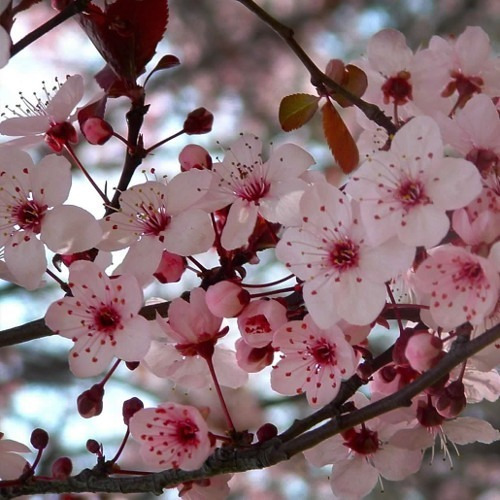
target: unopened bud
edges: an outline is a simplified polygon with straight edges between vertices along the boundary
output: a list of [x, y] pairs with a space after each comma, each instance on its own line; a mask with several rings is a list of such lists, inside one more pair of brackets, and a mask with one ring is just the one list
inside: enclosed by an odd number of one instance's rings
[[278, 435], [278, 430], [276, 426], [274, 424], [270, 423], [266, 423], [260, 427], [257, 431], [257, 438], [259, 442], [267, 441], [268, 440], [273, 438]]
[[45, 449], [48, 443], [49, 439], [48, 433], [44, 430], [40, 428], [36, 428], [38, 429], [34, 429], [31, 435], [30, 441], [33, 447], [38, 450], [42, 450]]
[[93, 454], [100, 455], [102, 455], [102, 445], [95, 440], [93, 439], [89, 439], [88, 441], [87, 439], [86, 447], [89, 452]]
[[179, 160], [181, 167], [181, 171], [187, 171], [191, 169], [211, 169], [212, 165], [212, 159], [210, 155], [206, 149], [198, 145], [194, 144], [190, 144], [183, 148], [179, 155]]
[[437, 337], [427, 332], [420, 332], [413, 335], [408, 341], [405, 351], [405, 355], [411, 367], [419, 372], [423, 372], [431, 368], [440, 358], [442, 351], [442, 341]]
[[133, 397], [123, 403], [122, 413], [125, 425], [129, 426], [129, 421], [132, 416], [138, 411], [144, 407], [143, 403], [138, 397]]
[[125, 363], [127, 367], [130, 371], [134, 371], [140, 364], [140, 362], [136, 361], [128, 361]]
[[103, 386], [99, 384], [94, 384], [90, 389], [85, 391], [78, 397], [77, 402], [78, 411], [81, 416], [85, 418], [90, 418], [94, 416], [98, 415], [102, 412], [103, 406], [103, 402], [104, 390]]
[[83, 134], [89, 143], [93, 145], [102, 145], [106, 143], [113, 135], [113, 129], [109, 123], [103, 119], [99, 117], [91, 117], [86, 119], [81, 126], [81, 130]]
[[442, 392], [439, 396], [436, 403], [436, 409], [440, 415], [446, 418], [454, 418], [460, 414], [467, 404], [464, 385], [461, 380], [457, 380], [450, 383]]
[[205, 297], [206, 303], [211, 313], [218, 317], [225, 318], [236, 317], [245, 307], [250, 301], [250, 296], [249, 292], [241, 287], [238, 283], [229, 280], [225, 280], [210, 286], [207, 290]]
[[213, 114], [209, 111], [202, 107], [196, 109], [188, 114], [183, 126], [184, 132], [189, 135], [202, 134], [208, 133], [212, 130], [213, 120], [214, 119]]
[[73, 467], [71, 459], [68, 457], [59, 457], [52, 465], [52, 478], [62, 480], [68, 478], [71, 474]]
[[164, 250], [162, 254], [162, 257], [157, 269], [154, 274], [154, 277], [161, 283], [173, 283], [179, 281], [187, 266], [186, 258], [169, 252]]

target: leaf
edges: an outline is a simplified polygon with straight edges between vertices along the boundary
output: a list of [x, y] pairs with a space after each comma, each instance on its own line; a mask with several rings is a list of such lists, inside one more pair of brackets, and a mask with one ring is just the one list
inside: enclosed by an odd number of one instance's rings
[[341, 169], [346, 174], [352, 172], [357, 166], [359, 162], [359, 153], [355, 142], [351, 134], [337, 111], [329, 100], [322, 108], [323, 128], [324, 134], [327, 141], [328, 145]]
[[135, 84], [137, 76], [143, 73], [146, 65], [154, 55], [157, 46], [162, 37], [168, 23], [168, 5], [167, 0], [118, 0], [111, 4], [105, 4], [104, 12], [97, 6], [91, 3], [84, 14], [79, 16], [80, 23], [91, 40], [114, 73], [124, 82], [129, 85]]
[[283, 98], [280, 104], [279, 113], [279, 119], [282, 129], [286, 132], [299, 128], [309, 121], [318, 109], [318, 105], [319, 97], [313, 95], [302, 93], [297, 93]]
[[154, 73], [175, 67], [176, 66], [180, 65], [180, 60], [174, 55], [169, 54], [162, 57], [153, 70], [151, 70], [144, 83], [145, 87], [147, 82]]

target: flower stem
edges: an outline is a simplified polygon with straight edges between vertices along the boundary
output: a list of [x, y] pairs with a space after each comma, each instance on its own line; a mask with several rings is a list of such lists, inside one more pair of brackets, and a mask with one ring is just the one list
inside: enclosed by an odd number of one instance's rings
[[245, 288], [261, 288], [265, 287], [274, 286], [276, 285], [284, 282], [295, 277], [294, 273], [289, 275], [276, 281], [260, 284], [251, 284], [241, 283], [241, 286]]
[[167, 138], [161, 141], [160, 141], [144, 151], [146, 155], [150, 153], [155, 149], [166, 143], [183, 134], [184, 133], [184, 129], [183, 129], [178, 132]]
[[227, 423], [231, 433], [235, 433], [236, 431], [235, 427], [224, 399], [218, 380], [216, 375], [212, 357], [204, 357], [207, 363], [214, 385], [221, 404], [222, 409]]

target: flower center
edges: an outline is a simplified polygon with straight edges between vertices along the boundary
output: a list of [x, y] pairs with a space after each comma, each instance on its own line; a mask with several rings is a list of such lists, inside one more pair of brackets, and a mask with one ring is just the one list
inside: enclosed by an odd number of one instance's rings
[[467, 261], [462, 263], [460, 269], [455, 273], [453, 273], [452, 278], [454, 282], [463, 281], [468, 281], [472, 284], [479, 284], [483, 280], [484, 276], [482, 268], [480, 264], [476, 262]]
[[359, 246], [348, 240], [346, 241], [336, 242], [329, 256], [331, 265], [341, 272], [357, 266], [359, 261]]
[[429, 198], [428, 198], [425, 193], [424, 187], [419, 181], [407, 180], [400, 185], [398, 190], [396, 196], [402, 204], [405, 209], [407, 210], [415, 206], [420, 204], [424, 205], [430, 202]]
[[269, 184], [262, 179], [258, 178], [254, 178], [244, 183], [235, 190], [235, 194], [239, 197], [247, 201], [251, 201], [256, 202], [266, 195], [269, 191]]
[[60, 123], [53, 123], [46, 133], [44, 139], [48, 146], [55, 152], [61, 152], [64, 146], [69, 143], [76, 144], [78, 141], [78, 136], [76, 130], [72, 124], [68, 122], [62, 122]]
[[155, 207], [152, 205], [147, 206], [143, 205], [142, 208], [143, 212], [137, 214], [137, 218], [141, 221], [143, 228], [143, 235], [157, 236], [166, 229], [172, 217], [167, 212], [165, 206], [161, 205], [159, 207]]
[[499, 157], [492, 150], [486, 149], [474, 148], [467, 154], [466, 159], [474, 163], [483, 176], [485, 176], [490, 172], [496, 172], [499, 164]]
[[411, 76], [409, 72], [405, 71], [401, 71], [394, 77], [389, 77], [381, 88], [384, 95], [384, 103], [389, 104], [393, 100], [394, 104], [399, 105], [404, 105], [410, 100], [412, 100], [412, 86], [409, 80]]
[[200, 442], [197, 437], [197, 433], [199, 430], [198, 426], [189, 419], [178, 422], [176, 430], [176, 436], [179, 443], [186, 445], [195, 446]]
[[335, 352], [335, 344], [331, 345], [324, 340], [322, 340], [314, 346], [308, 348], [309, 351], [319, 365], [323, 365], [327, 364], [336, 365]]
[[341, 434], [345, 440], [343, 444], [356, 452], [363, 455], [368, 455], [377, 451], [380, 446], [378, 438], [378, 433], [367, 428], [363, 424], [361, 430], [357, 431], [353, 429], [347, 431]]
[[37, 234], [39, 234], [41, 230], [41, 225], [47, 206], [38, 204], [35, 200], [26, 200], [25, 204], [18, 205], [13, 207], [11, 214], [15, 222], [21, 230], [31, 231]]
[[117, 311], [113, 308], [109, 306], [103, 306], [95, 312], [94, 317], [94, 323], [95, 327], [98, 331], [103, 332], [107, 334], [112, 334], [117, 328], [120, 324], [121, 317]]
[[261, 314], [254, 316], [248, 318], [245, 325], [245, 332], [248, 334], [255, 334], [268, 333], [272, 331], [269, 323], [265, 316]]

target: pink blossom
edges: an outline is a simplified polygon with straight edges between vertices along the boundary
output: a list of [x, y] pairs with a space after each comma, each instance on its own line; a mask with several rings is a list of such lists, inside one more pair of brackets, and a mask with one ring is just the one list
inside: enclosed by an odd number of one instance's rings
[[274, 354], [275, 350], [270, 342], [262, 347], [255, 347], [247, 343], [244, 338], [240, 338], [235, 342], [236, 354], [236, 359], [239, 367], [248, 373], [255, 373], [261, 371], [267, 366], [271, 365], [274, 359]]
[[390, 151], [380, 151], [369, 158], [358, 170], [347, 186], [346, 191], [360, 202], [361, 215], [366, 227], [370, 241], [374, 244], [379, 244], [396, 235], [404, 244], [430, 247], [438, 244], [448, 232], [450, 224], [446, 211], [460, 208], [471, 202], [481, 192], [481, 177], [474, 165], [467, 161], [460, 159], [443, 157], [443, 146], [437, 124], [429, 117], [416, 117], [399, 130], [392, 141]]
[[67, 160], [60, 156], [50, 155], [44, 157], [36, 167], [27, 153], [13, 148], [0, 148], [0, 178], [2, 179], [0, 189], [0, 248], [4, 246], [4, 257], [6, 266], [18, 284], [30, 290], [37, 288], [46, 269], [45, 245], [54, 252], [65, 254], [84, 251], [93, 247], [100, 241], [102, 233], [97, 222], [93, 216], [82, 208], [62, 204], [68, 196], [71, 186], [71, 167]]
[[[22, 111], [23, 105], [16, 109], [16, 116], [5, 120], [0, 123], [0, 133], [9, 136], [22, 136], [22, 139], [17, 139], [9, 142], [21, 146], [31, 146], [45, 140], [54, 151], [60, 151], [66, 141], [75, 143], [77, 139], [76, 131], [70, 122], [74, 119], [70, 114], [83, 96], [83, 78], [79, 75], [68, 76], [64, 83], [57, 88], [56, 93], [46, 101], [38, 97], [34, 104], [23, 98], [23, 103], [27, 108]], [[44, 90], [48, 96], [48, 91]]]
[[25, 466], [29, 465], [27, 461], [18, 454], [21, 453], [30, 453], [31, 451], [28, 447], [23, 444], [13, 440], [8, 439], [4, 439], [4, 433], [0, 432], [0, 479], [5, 480], [11, 480], [16, 479], [21, 476], [24, 471]]
[[224, 280], [208, 287], [205, 298], [208, 307], [211, 313], [219, 317], [224, 318], [237, 317], [240, 313], [250, 301], [250, 295], [236, 280]]
[[84, 261], [77, 261], [70, 266], [69, 283], [73, 296], [68, 296], [53, 303], [46, 312], [45, 321], [48, 327], [58, 334], [70, 339], [75, 343], [69, 354], [69, 365], [73, 374], [79, 377], [88, 377], [100, 374], [107, 369], [113, 357], [117, 357], [126, 361], [141, 361], [148, 350], [151, 336], [149, 322], [138, 314], [143, 304], [143, 295], [141, 287], [133, 276], [125, 275], [115, 278], [108, 278], [95, 263]]
[[303, 321], [291, 321], [281, 327], [274, 333], [273, 346], [283, 353], [280, 360], [271, 373], [271, 385], [274, 390], [282, 394], [291, 395], [306, 393], [308, 402], [311, 406], [316, 407], [324, 405], [333, 399], [339, 391], [341, 380], [349, 378], [356, 371], [357, 361], [353, 348], [348, 344], [342, 331], [334, 324], [324, 331], [314, 323], [308, 314]]
[[256, 137], [245, 133], [227, 149], [223, 162], [214, 164], [212, 169], [213, 175], [211, 186], [205, 201], [206, 209], [215, 210], [230, 205], [228, 217], [221, 236], [222, 246], [228, 250], [236, 249], [248, 243], [248, 239], [254, 230], [258, 215], [271, 222], [280, 222], [286, 224], [292, 217], [290, 206], [295, 202], [298, 193], [302, 192], [306, 185], [299, 177], [315, 162], [310, 154], [296, 145], [286, 144], [275, 149], [267, 162], [263, 162], [261, 152], [263, 143]]
[[429, 251], [429, 256], [416, 270], [415, 281], [418, 291], [430, 294], [430, 313], [435, 322], [446, 330], [452, 329], [467, 321], [475, 325], [480, 324], [493, 311], [498, 299], [500, 280], [497, 269], [492, 261], [471, 253], [462, 248], [449, 245], [445, 245]]
[[426, 371], [436, 364], [436, 362], [441, 358], [443, 344], [440, 338], [430, 333], [423, 331], [419, 331], [414, 334], [408, 339], [404, 354], [410, 365], [413, 369], [422, 372]]
[[228, 498], [230, 493], [230, 489], [228, 483], [232, 476], [231, 474], [222, 474], [212, 477], [181, 484], [177, 487], [179, 490], [179, 497], [183, 500], [220, 500]]
[[207, 150], [199, 145], [193, 144], [189, 144], [183, 148], [179, 155], [179, 162], [181, 166], [181, 171], [187, 171], [193, 168], [200, 169], [210, 169], [212, 166], [212, 160]]
[[[0, 68], [4, 67], [8, 63], [10, 56], [11, 44], [12, 44], [10, 36], [3, 26], [0, 26]], [[10, 0], [0, 0], [0, 17], [6, 9], [10, 4]]]
[[[341, 498], [358, 499], [368, 494], [380, 480], [380, 476], [391, 481], [399, 481], [419, 470], [422, 458], [420, 450], [404, 450], [394, 445], [391, 438], [395, 428], [379, 419], [372, 419], [369, 423], [347, 430], [341, 434], [328, 439], [304, 453], [307, 460], [314, 466], [322, 466], [333, 463], [333, 469], [329, 479], [333, 493]], [[358, 393], [354, 398], [358, 408], [367, 405], [368, 401], [365, 397]]]
[[207, 424], [200, 413], [195, 407], [173, 403], [162, 403], [155, 408], [149, 408], [141, 409], [132, 416], [129, 423], [130, 431], [134, 439], [141, 443], [140, 454], [145, 464], [155, 470], [162, 470], [172, 468], [187, 470], [193, 470], [199, 468], [208, 457], [212, 451]]
[[181, 278], [187, 266], [186, 258], [169, 252], [164, 250], [159, 264], [153, 276], [161, 283], [169, 283], [178, 282]]
[[[190, 208], [204, 193], [211, 179], [204, 177], [207, 185], [203, 186], [203, 176], [194, 178], [189, 171], [176, 176], [168, 183], [150, 181], [132, 187], [120, 195], [120, 210], [112, 214], [101, 221], [104, 237], [98, 248], [111, 251], [130, 247], [122, 263], [115, 273], [126, 273], [135, 275], [142, 285], [150, 281], [160, 263], [163, 250], [182, 256], [186, 256], [206, 251], [211, 247], [214, 239], [214, 231], [208, 215], [203, 210]], [[196, 182], [201, 179], [201, 185]]]
[[237, 367], [234, 352], [217, 345], [217, 341], [227, 333], [228, 327], [222, 328], [222, 318], [217, 317], [211, 313], [206, 304], [205, 298], [206, 292], [200, 288], [191, 290], [189, 302], [181, 298], [174, 299], [169, 307], [169, 314], [168, 321], [158, 316], [157, 323], [159, 327], [150, 349], [144, 360], [146, 365], [155, 375], [173, 380], [181, 385], [192, 388], [207, 387], [212, 381], [206, 360], [211, 358], [215, 367], [217, 377], [220, 384], [229, 387], [239, 387], [247, 381], [247, 374]]
[[475, 26], [469, 26], [458, 37], [446, 39], [438, 36], [432, 36], [428, 47], [415, 55], [415, 65], [419, 76], [416, 99], [426, 112], [433, 113], [439, 108], [447, 115], [456, 106], [462, 107], [469, 98], [476, 93], [483, 93], [492, 97], [500, 95], [500, 67], [497, 60], [492, 54], [490, 41], [488, 36], [482, 28]]
[[343, 192], [323, 181], [307, 188], [300, 202], [300, 211], [302, 215], [302, 224], [300, 228], [288, 228], [276, 248], [276, 255], [296, 276], [305, 281], [303, 289], [304, 299], [309, 312], [316, 323], [322, 328], [327, 328], [342, 318], [354, 325], [367, 325], [377, 317], [385, 305], [385, 282], [408, 268], [413, 260], [414, 249], [401, 243], [395, 237], [376, 247], [368, 245], [366, 241], [366, 229], [357, 216], [357, 202], [351, 202]]

